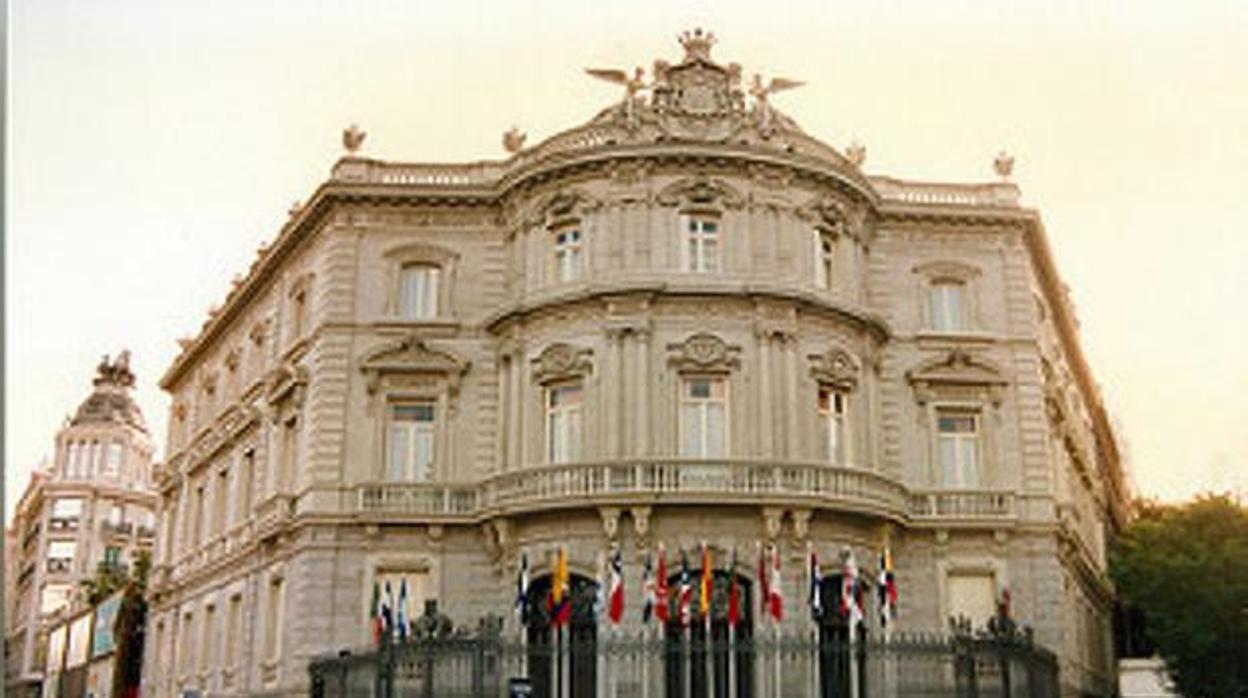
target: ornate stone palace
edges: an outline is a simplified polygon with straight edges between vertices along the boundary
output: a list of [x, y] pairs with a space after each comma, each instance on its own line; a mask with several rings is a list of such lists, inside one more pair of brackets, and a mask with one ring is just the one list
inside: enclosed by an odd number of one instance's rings
[[43, 696], [44, 685], [55, 686], [57, 675], [76, 670], [80, 675], [95, 654], [88, 654], [90, 625], [81, 624], [71, 629], [78, 636], [70, 643], [64, 624], [89, 608], [82, 583], [107, 575], [125, 579], [137, 552], [152, 549], [156, 536], [157, 497], [151, 483], [152, 444], [144, 418], [131, 394], [135, 378], [129, 366], [129, 353], [123, 351], [113, 362], [106, 357], [98, 366], [92, 391], [56, 435], [54, 460], [36, 469], [17, 506], [6, 536], [13, 542], [6, 558], [7, 627], [5, 688], [14, 696]]
[[311, 657], [369, 645], [373, 586], [407, 587], [412, 618], [432, 599], [459, 626], [491, 613], [507, 617], [505, 633], [521, 633], [512, 610], [519, 553], [528, 551], [540, 589], [552, 549], [567, 544], [573, 580], [594, 580], [604, 551], [621, 546], [628, 596], [624, 627], [639, 629], [642, 560], [662, 542], [674, 573], [679, 551], [707, 543], [719, 569], [739, 550], [748, 626], [759, 625], [754, 558], [758, 541], [777, 543], [782, 555], [787, 630], [808, 633], [804, 562], [810, 544], [828, 561], [849, 547], [870, 578], [881, 548], [891, 548], [900, 589], [899, 631], [941, 631], [955, 615], [982, 625], [1005, 589], [1012, 591], [1013, 617], [1059, 656], [1064, 692], [1092, 691], [1111, 671], [1111, 589], [1106, 576], [1106, 539], [1123, 523], [1126, 495], [1118, 451], [1038, 212], [1021, 206], [1005, 155], [995, 162], [1000, 181], [967, 185], [908, 181], [865, 173], [862, 147], [838, 150], [805, 133], [771, 103], [793, 80], [743, 79], [741, 66], [712, 59], [713, 36], [699, 31], [682, 36], [683, 58], [642, 71], [589, 71], [620, 85], [625, 98], [585, 123], [529, 147], [515, 130], [504, 136], [508, 159], [451, 165], [389, 162], [361, 155], [362, 131], [345, 132], [346, 154], [249, 268], [162, 377], [172, 402], [166, 461], [157, 467], [162, 510], [145, 678], [149, 695], [306, 693]]

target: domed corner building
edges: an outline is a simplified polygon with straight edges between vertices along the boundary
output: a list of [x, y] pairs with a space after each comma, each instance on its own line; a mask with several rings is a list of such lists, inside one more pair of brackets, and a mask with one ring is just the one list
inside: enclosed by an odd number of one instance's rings
[[[807, 608], [808, 551], [815, 551], [834, 580], [846, 549], [855, 555], [865, 586], [866, 635], [880, 636], [873, 590], [882, 549], [891, 550], [899, 597], [896, 632], [944, 632], [955, 615], [982, 627], [1008, 590], [1013, 619], [1057, 655], [1063, 694], [1098, 693], [1112, 677], [1112, 589], [1106, 577], [1106, 540], [1124, 522], [1126, 495], [1118, 451], [1037, 211], [1020, 207], [1015, 185], [921, 183], [863, 173], [861, 149], [844, 154], [803, 132], [770, 102], [786, 81], [743, 81], [740, 66], [716, 62], [711, 34], [685, 33], [679, 62], [657, 62], [649, 82], [606, 70], [626, 97], [584, 124], [526, 148], [510, 133], [508, 159], [455, 165], [387, 162], [358, 155], [362, 134], [352, 128], [330, 178], [298, 209], [161, 379], [172, 400], [167, 460], [157, 468], [162, 500], [145, 694], [307, 694], [313, 658], [372, 645], [375, 591], [413, 626], [430, 600], [460, 629], [490, 615], [504, 619], [503, 635], [533, 648], [545, 642], [551, 557], [566, 548], [573, 606], [572, 631], [580, 648], [641, 631], [643, 565], [663, 545], [673, 588], [685, 550], [695, 583], [705, 542], [721, 589], [734, 551], [743, 606], [739, 638], [776, 632], [760, 611], [759, 544], [778, 552], [784, 635], [809, 636], [816, 627]], [[619, 546], [627, 603], [619, 629], [593, 617], [592, 602], [602, 559]], [[531, 582], [528, 627], [514, 615], [519, 561], [527, 554]], [[640, 695], [637, 676], [631, 671], [615, 675], [617, 695]], [[776, 686], [752, 679], [733, 695], [776, 695]], [[801, 694], [805, 673], [785, 671], [783, 694]]]

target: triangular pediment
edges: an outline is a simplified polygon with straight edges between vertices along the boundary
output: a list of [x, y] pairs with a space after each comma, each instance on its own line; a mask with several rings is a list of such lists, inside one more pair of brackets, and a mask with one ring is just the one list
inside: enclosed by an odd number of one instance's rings
[[409, 336], [400, 340], [380, 346], [366, 355], [361, 363], [361, 370], [367, 372], [396, 373], [432, 373], [461, 374], [467, 370], [470, 362], [448, 351], [431, 347], [421, 337]]
[[987, 360], [960, 349], [954, 349], [946, 354], [924, 362], [907, 374], [911, 383], [940, 384], [938, 383], [969, 385], [1003, 385], [1007, 383], [1001, 370]]

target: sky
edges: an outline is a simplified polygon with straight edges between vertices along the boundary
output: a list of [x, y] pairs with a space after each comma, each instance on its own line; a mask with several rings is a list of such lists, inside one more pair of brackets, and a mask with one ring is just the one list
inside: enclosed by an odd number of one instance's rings
[[161, 447], [169, 402], [156, 383], [177, 352], [176, 338], [193, 335], [262, 243], [273, 239], [292, 203], [306, 199], [341, 153], [340, 132], [354, 121], [369, 133], [364, 154], [384, 159], [436, 162], [502, 158], [501, 133], [514, 124], [527, 132], [530, 144], [584, 121], [619, 97], [617, 88], [585, 76], [582, 68], [650, 66], [655, 58], [680, 59], [679, 32], [701, 26], [716, 33], [715, 59], [742, 63], [746, 72], [803, 80], [805, 86], [772, 98], [810, 134], [841, 148], [855, 139], [867, 146], [867, 173], [958, 182], [989, 181], [993, 156], [1002, 148], [1013, 154], [1024, 204], [1041, 212], [1064, 280], [1078, 309], [1083, 344], [1124, 444], [1137, 493], [1175, 502], [1209, 490], [1248, 493], [1248, 277], [1242, 273], [1248, 242], [1248, 2], [1055, 1], [713, 2], [179, 2], [11, 0], [8, 75], [5, 423], [6, 511], [11, 511], [33, 467], [52, 454], [55, 432], [86, 395], [99, 357], [129, 347], [138, 380], [137, 398]]

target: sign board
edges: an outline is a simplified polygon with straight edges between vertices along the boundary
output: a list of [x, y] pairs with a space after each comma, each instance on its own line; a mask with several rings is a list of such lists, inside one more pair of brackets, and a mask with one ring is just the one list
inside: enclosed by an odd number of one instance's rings
[[95, 658], [112, 652], [115, 647], [114, 626], [121, 603], [122, 593], [117, 592], [99, 604], [95, 611], [94, 628], [91, 645], [91, 657]]
[[511, 677], [508, 683], [508, 698], [531, 698], [532, 694], [532, 687], [530, 679], [525, 677]]

